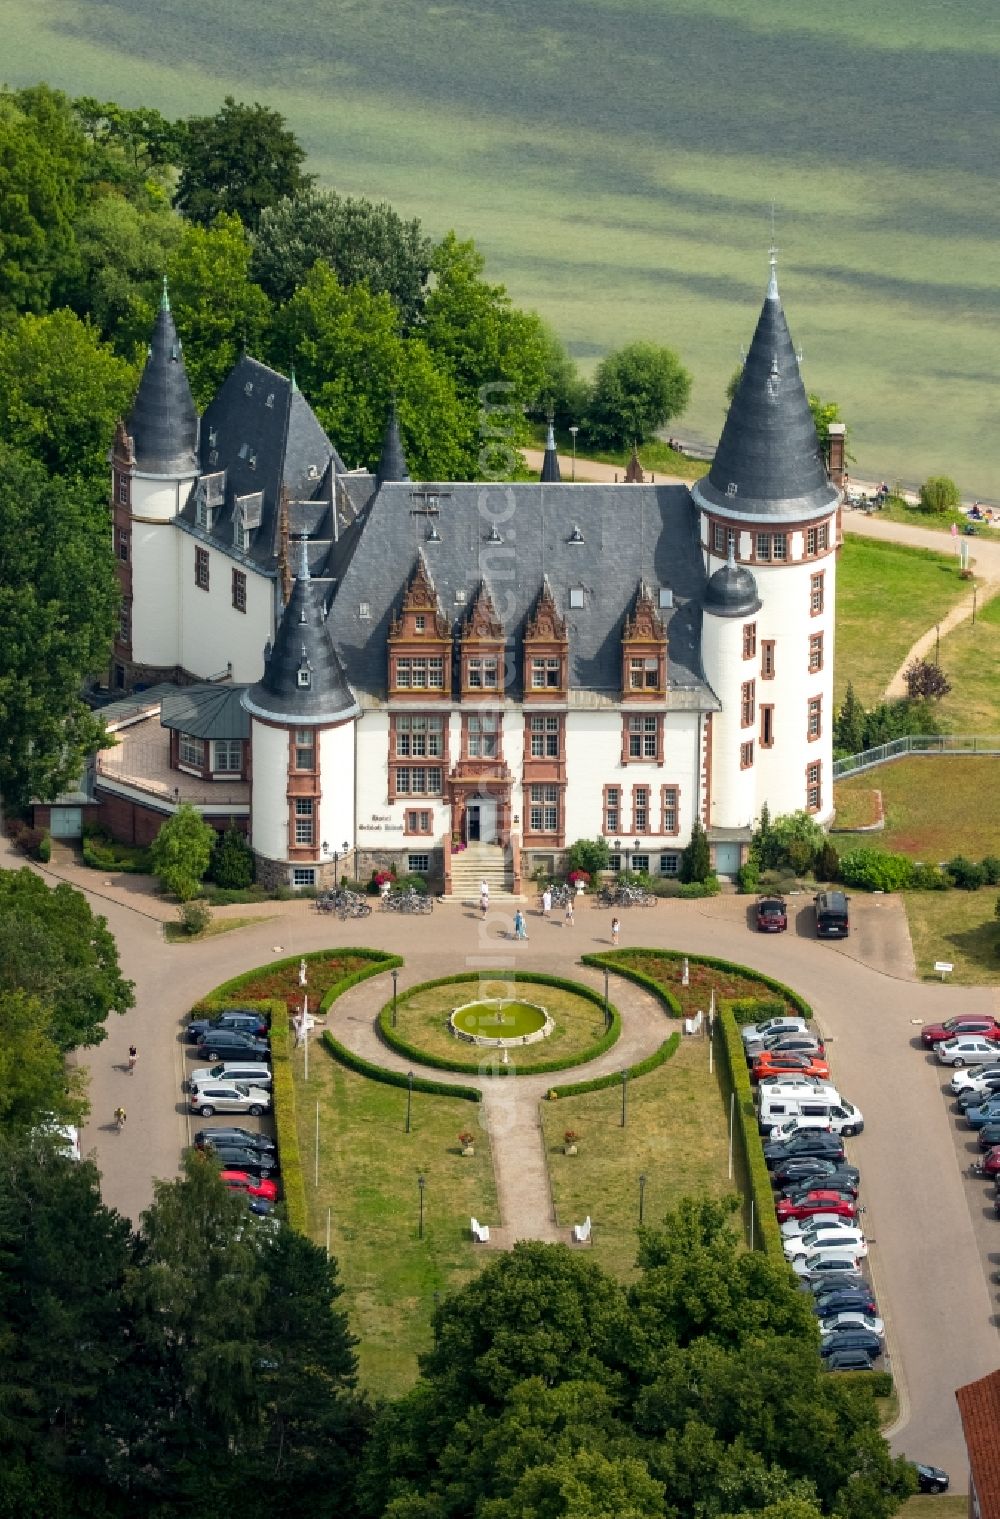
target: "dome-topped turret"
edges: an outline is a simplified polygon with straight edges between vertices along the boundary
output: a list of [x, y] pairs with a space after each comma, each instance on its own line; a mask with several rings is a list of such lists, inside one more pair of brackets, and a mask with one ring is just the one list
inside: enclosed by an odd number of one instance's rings
[[731, 553], [729, 560], [709, 578], [703, 605], [706, 611], [721, 617], [743, 617], [756, 614], [762, 607], [755, 578], [749, 570], [736, 564]]
[[136, 466], [140, 471], [160, 475], [197, 474], [198, 467], [199, 420], [183, 361], [180, 342], [170, 309], [166, 279], [146, 362], [126, 429], [133, 439]]

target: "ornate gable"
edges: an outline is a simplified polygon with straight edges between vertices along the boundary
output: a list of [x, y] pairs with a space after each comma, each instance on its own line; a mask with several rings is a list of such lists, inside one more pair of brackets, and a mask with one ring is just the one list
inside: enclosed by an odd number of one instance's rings
[[388, 688], [390, 697], [449, 699], [451, 683], [451, 628], [441, 606], [424, 556], [420, 552], [414, 571], [404, 592], [401, 610], [391, 618], [388, 640]]
[[651, 591], [644, 583], [640, 582], [632, 612], [626, 616], [622, 638], [622, 700], [652, 700], [666, 695], [666, 634], [664, 622], [654, 602]]
[[567, 627], [565, 618], [559, 613], [548, 578], [545, 576], [540, 594], [527, 624], [524, 636], [525, 642], [534, 641], [564, 641], [567, 637]]
[[549, 581], [545, 578], [536, 604], [526, 626], [524, 637], [524, 676], [523, 685], [525, 701], [565, 701], [568, 687], [568, 639], [566, 619], [559, 613]]
[[489, 587], [483, 579], [464, 624], [461, 636], [463, 643], [472, 640], [491, 642], [504, 642], [504, 629], [497, 613]]
[[450, 640], [451, 634], [447, 618], [442, 609], [422, 550], [418, 555], [417, 563], [408, 585], [404, 592], [401, 612], [391, 618], [389, 638], [397, 638], [416, 631], [415, 616], [420, 615], [426, 619], [421, 632], [427, 627], [426, 618], [429, 613], [433, 621], [433, 636]]
[[626, 618], [623, 636], [623, 641], [661, 639], [665, 638], [665, 625], [654, 603], [650, 590], [644, 583], [640, 583], [633, 611]]

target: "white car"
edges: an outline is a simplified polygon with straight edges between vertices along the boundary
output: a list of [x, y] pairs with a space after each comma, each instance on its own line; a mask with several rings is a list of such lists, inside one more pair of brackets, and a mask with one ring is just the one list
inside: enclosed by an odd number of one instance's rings
[[986, 1092], [991, 1081], [1000, 1083], [1000, 1063], [994, 1062], [975, 1065], [966, 1069], [960, 1068], [956, 1069], [950, 1083], [950, 1089], [955, 1096], [965, 1091]]
[[847, 1249], [856, 1257], [863, 1258], [869, 1251], [862, 1231], [847, 1224], [838, 1226], [826, 1225], [819, 1229], [796, 1236], [783, 1238], [783, 1249], [787, 1260], [825, 1249]]
[[835, 1249], [825, 1248], [806, 1256], [797, 1256], [789, 1262], [795, 1274], [810, 1282], [825, 1280], [841, 1283], [861, 1284], [864, 1280], [860, 1268], [860, 1259], [854, 1250], [841, 1248]]
[[781, 1224], [780, 1228], [783, 1238], [788, 1239], [796, 1238], [813, 1230], [818, 1227], [840, 1225], [845, 1221], [841, 1214], [831, 1214], [815, 1213], [803, 1219], [791, 1219]]
[[798, 1016], [776, 1016], [757, 1024], [749, 1024], [741, 1027], [741, 1036], [745, 1044], [754, 1040], [760, 1040], [783, 1033], [808, 1033], [808, 1028], [805, 1020]]
[[256, 1117], [271, 1109], [271, 1093], [257, 1087], [249, 1087], [242, 1083], [222, 1082], [212, 1082], [196, 1088], [189, 1097], [190, 1110], [203, 1116], [210, 1116], [217, 1111], [223, 1113], [248, 1113]]
[[210, 1067], [200, 1067], [190, 1072], [186, 1078], [188, 1088], [191, 1092], [206, 1084], [220, 1081], [224, 1083], [240, 1083], [268, 1090], [272, 1087], [272, 1074], [270, 1069], [261, 1063], [247, 1064], [236, 1062], [219, 1062]]
[[821, 1129], [836, 1133], [844, 1137], [850, 1137], [862, 1132], [864, 1128], [863, 1115], [859, 1109], [840, 1097], [839, 1103], [828, 1105], [828, 1111], [810, 1116], [804, 1115], [777, 1126], [771, 1126], [769, 1138], [774, 1141], [786, 1141], [798, 1132]]
[[934, 1047], [937, 1058], [940, 1063], [957, 1067], [997, 1059], [998, 1047], [996, 1043], [977, 1035], [964, 1035], [938, 1043]]
[[884, 1333], [884, 1323], [880, 1317], [860, 1311], [843, 1311], [820, 1320], [821, 1335], [824, 1340], [844, 1329], [863, 1328], [882, 1337]]

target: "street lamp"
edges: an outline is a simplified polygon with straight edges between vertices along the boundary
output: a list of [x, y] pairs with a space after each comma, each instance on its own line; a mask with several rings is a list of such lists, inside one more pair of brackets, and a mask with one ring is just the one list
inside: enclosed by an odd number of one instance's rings
[[413, 1073], [410, 1069], [407, 1074], [407, 1106], [405, 1131], [408, 1135], [411, 1131], [411, 1109], [412, 1105]]
[[609, 992], [609, 971], [607, 965], [604, 968], [604, 1007], [605, 1029], [607, 1029], [610, 1025]]
[[395, 1028], [397, 1023], [397, 1000], [398, 978], [398, 967], [391, 971], [393, 986], [392, 1023], [392, 1027]]
[[426, 1184], [426, 1179], [422, 1173], [418, 1177], [419, 1201], [419, 1213], [418, 1238], [423, 1239], [424, 1233], [424, 1191]]
[[644, 1196], [647, 1177], [645, 1173], [640, 1173], [638, 1178], [639, 1184], [639, 1224], [642, 1228], [644, 1220]]
[[634, 846], [633, 857], [638, 853], [641, 847], [641, 843], [640, 839], [636, 838], [634, 842]]
[[569, 429], [572, 439], [573, 456], [572, 459], [572, 481], [575, 482], [576, 449], [577, 437], [579, 430], [579, 426], [573, 424]]
[[627, 1089], [628, 1069], [624, 1067], [621, 1073], [622, 1079], [622, 1106], [621, 1127], [626, 1127], [627, 1111]]
[[621, 860], [620, 856], [621, 848], [621, 843], [619, 839], [615, 839], [614, 844], [614, 851], [618, 862], [617, 865], [617, 869], [621, 870]]

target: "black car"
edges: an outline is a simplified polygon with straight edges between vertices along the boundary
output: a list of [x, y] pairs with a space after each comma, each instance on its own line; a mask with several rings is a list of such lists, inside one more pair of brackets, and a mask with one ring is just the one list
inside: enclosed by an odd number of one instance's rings
[[209, 1031], [199, 1036], [196, 1047], [197, 1056], [211, 1063], [235, 1054], [245, 1061], [267, 1062], [270, 1058], [270, 1049], [268, 1043], [250, 1034], [226, 1028]]
[[268, 1135], [247, 1130], [243, 1128], [219, 1126], [200, 1130], [195, 1133], [193, 1141], [197, 1148], [215, 1148], [223, 1144], [234, 1145], [269, 1153], [275, 1153], [277, 1149], [276, 1141]]
[[947, 1491], [950, 1481], [948, 1473], [942, 1469], [921, 1463], [914, 1462], [913, 1466], [916, 1473], [919, 1491], [934, 1494]]
[[242, 1171], [259, 1178], [276, 1176], [280, 1168], [276, 1154], [261, 1152], [257, 1150], [220, 1144], [212, 1146], [211, 1153], [218, 1162], [222, 1169]]
[[814, 1180], [827, 1175], [836, 1168], [836, 1163], [819, 1156], [802, 1156], [790, 1160], [775, 1168], [771, 1181], [776, 1185], [785, 1186], [802, 1181]]
[[851, 1372], [862, 1371], [874, 1371], [873, 1359], [864, 1350], [858, 1349], [838, 1348], [825, 1357], [823, 1362], [825, 1369], [832, 1372], [837, 1371]]
[[209, 1031], [221, 1029], [235, 1029], [259, 1038], [267, 1034], [267, 1022], [260, 1013], [251, 1009], [232, 1008], [224, 1010], [213, 1018], [196, 1019], [189, 1022], [186, 1035], [187, 1041], [193, 1043], [198, 1041], [199, 1037]]
[[871, 1331], [860, 1327], [852, 1328], [845, 1327], [826, 1337], [820, 1347], [820, 1355], [825, 1358], [839, 1350], [859, 1350], [867, 1354], [873, 1360], [882, 1354], [882, 1346], [880, 1337]]
[[982, 1126], [977, 1132], [977, 1136], [979, 1148], [985, 1151], [1000, 1145], [1000, 1122], [991, 1122]]
[[841, 1313], [861, 1313], [873, 1315], [877, 1313], [877, 1306], [870, 1290], [862, 1286], [854, 1290], [842, 1288], [838, 1291], [816, 1296], [813, 1305], [816, 1316], [821, 1319]]
[[857, 1197], [861, 1180], [857, 1168], [840, 1165], [833, 1165], [821, 1174], [798, 1178], [786, 1183], [780, 1187], [781, 1196], [796, 1201], [813, 1191], [837, 1191], [853, 1199]]
[[768, 1141], [763, 1144], [764, 1158], [769, 1168], [774, 1169], [784, 1161], [808, 1155], [838, 1161], [843, 1160], [846, 1152], [841, 1137], [825, 1130], [803, 1131], [786, 1141]]

